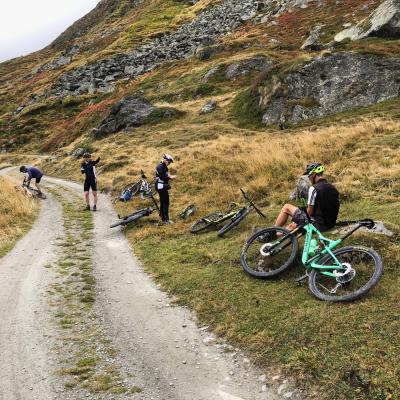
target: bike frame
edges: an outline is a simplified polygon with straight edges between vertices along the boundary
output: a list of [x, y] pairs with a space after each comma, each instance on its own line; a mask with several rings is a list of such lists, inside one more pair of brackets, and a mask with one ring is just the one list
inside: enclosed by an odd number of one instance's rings
[[[313, 224], [308, 224], [302, 228], [306, 231], [305, 241], [302, 256], [302, 263], [306, 268], [307, 270], [316, 269], [320, 270], [321, 274], [335, 278], [338, 276], [334, 273], [329, 271], [343, 270], [347, 270], [346, 269], [333, 253], [334, 249], [344, 241], [340, 238], [335, 240], [329, 239], [323, 235]], [[311, 241], [313, 237], [317, 239], [318, 244], [324, 248], [315, 255], [310, 255], [310, 249]], [[335, 265], [321, 265], [317, 263], [321, 258], [328, 254], [334, 259]]]
[[[339, 245], [349, 236], [362, 226], [363, 224], [358, 225], [345, 235], [339, 239], [333, 240], [326, 237], [313, 225], [310, 223], [301, 228], [298, 227], [288, 233], [275, 241], [273, 245], [268, 249], [272, 253], [275, 249], [279, 252], [291, 244], [289, 242], [282, 247], [278, 246], [289, 236], [296, 235], [297, 239], [305, 234], [306, 236], [301, 261], [308, 272], [314, 269], [320, 270], [321, 274], [335, 278], [337, 277], [337, 270], [345, 271], [346, 267], [338, 259], [333, 253], [333, 250]], [[310, 250], [311, 240], [316, 237], [318, 243], [323, 249], [312, 255]], [[336, 265], [322, 265], [317, 263], [326, 255], [329, 255], [334, 261]]]
[[218, 224], [236, 216], [241, 210], [245, 208], [245, 206], [242, 206], [238, 204], [234, 203], [234, 205], [233, 209], [226, 214], [222, 215], [220, 219], [216, 220], [208, 220], [207, 218], [203, 218], [203, 220], [209, 223], [216, 224]]

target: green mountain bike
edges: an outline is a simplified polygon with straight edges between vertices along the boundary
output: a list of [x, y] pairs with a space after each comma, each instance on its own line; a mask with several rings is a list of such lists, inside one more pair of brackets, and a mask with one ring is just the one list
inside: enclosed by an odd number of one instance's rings
[[217, 234], [221, 237], [230, 230], [237, 225], [254, 209], [261, 217], [266, 218], [266, 217], [258, 207], [254, 203], [248, 196], [246, 192], [242, 189], [240, 189], [241, 193], [249, 205], [246, 206], [235, 203], [231, 203], [231, 205], [227, 212], [223, 212], [219, 211], [211, 213], [205, 216], [193, 224], [190, 229], [191, 233], [196, 233], [207, 230], [211, 228], [219, 225], [228, 220], [230, 221], [220, 229]]
[[308, 278], [310, 292], [320, 300], [335, 302], [343, 302], [355, 300], [370, 291], [379, 281], [383, 273], [383, 263], [378, 253], [372, 249], [360, 246], [350, 246], [337, 248], [347, 238], [362, 226], [372, 230], [375, 224], [371, 219], [356, 221], [355, 226], [339, 239], [333, 240], [327, 238], [311, 223], [290, 231], [280, 227], [272, 227], [261, 230], [252, 235], [243, 246], [241, 256], [241, 264], [244, 270], [251, 275], [258, 278], [269, 278], [277, 276], [291, 266], [297, 257], [299, 249], [298, 238], [305, 234], [305, 241], [301, 261], [306, 269], [306, 273], [295, 281], [300, 282]]

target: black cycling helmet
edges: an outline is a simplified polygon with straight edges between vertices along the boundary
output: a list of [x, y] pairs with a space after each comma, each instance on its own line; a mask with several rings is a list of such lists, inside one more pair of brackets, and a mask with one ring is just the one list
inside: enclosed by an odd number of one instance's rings
[[175, 162], [174, 161], [173, 157], [172, 156], [168, 154], [164, 154], [163, 157], [163, 159], [169, 161], [171, 163]]
[[19, 170], [21, 170], [19, 171], [23, 173], [26, 172], [27, 168], [25, 166], [21, 166]]
[[83, 158], [91, 158], [91, 154], [88, 152], [86, 152], [83, 154]]
[[323, 172], [325, 171], [325, 167], [321, 163], [315, 162], [314, 163], [310, 163], [307, 165], [305, 170], [303, 174], [304, 175], [318, 174]]

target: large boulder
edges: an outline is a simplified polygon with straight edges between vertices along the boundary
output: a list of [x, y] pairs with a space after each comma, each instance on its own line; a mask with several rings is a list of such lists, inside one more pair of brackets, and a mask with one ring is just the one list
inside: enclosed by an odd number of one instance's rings
[[156, 108], [148, 101], [142, 97], [138, 96], [132, 96], [123, 99], [113, 106], [108, 116], [103, 120], [98, 128], [93, 130], [92, 133], [95, 137], [102, 137], [119, 131], [125, 128], [139, 126], [149, 117]]
[[335, 36], [335, 41], [339, 42], [345, 40], [343, 39], [357, 40], [371, 36], [394, 38], [400, 38], [400, 0], [385, 0], [378, 8], [365, 19], [355, 26], [344, 30]]
[[276, 125], [299, 122], [306, 119], [330, 115], [351, 109], [375, 104], [390, 99], [399, 97], [400, 91], [400, 58], [385, 58], [377, 56], [353, 53], [338, 53], [328, 56], [319, 56], [295, 69], [286, 67], [286, 72], [278, 69], [271, 71], [271, 75], [257, 87], [256, 92], [257, 99], [262, 115], [264, 125]]

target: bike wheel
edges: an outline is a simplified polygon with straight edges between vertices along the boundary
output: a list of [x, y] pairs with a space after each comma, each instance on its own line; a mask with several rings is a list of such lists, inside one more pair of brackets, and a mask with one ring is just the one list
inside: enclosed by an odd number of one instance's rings
[[[309, 287], [314, 296], [321, 300], [335, 302], [345, 302], [357, 299], [373, 288], [379, 281], [383, 273], [383, 263], [378, 253], [371, 249], [359, 246], [348, 246], [332, 252], [339, 261], [349, 267], [349, 271], [343, 276], [334, 278], [321, 274], [321, 270], [313, 269], [309, 278]], [[318, 264], [325, 265], [334, 265], [334, 261], [331, 255], [323, 257]]]
[[[298, 252], [298, 241], [295, 235], [286, 235], [290, 232], [284, 228], [277, 227], [273, 227], [260, 230], [254, 234], [247, 240], [242, 249], [241, 258], [241, 265], [246, 272], [255, 277], [262, 278], [268, 278], [273, 277], [281, 273], [289, 267], [294, 261]], [[281, 236], [277, 236], [278, 232]]]
[[223, 235], [237, 225], [250, 213], [251, 209], [246, 207], [239, 211], [239, 213], [220, 229], [217, 234], [219, 237], [223, 237]]
[[190, 229], [191, 233], [199, 233], [197, 232], [203, 231], [209, 228], [224, 215], [223, 214], [222, 212], [215, 212], [205, 216], [193, 224]]

